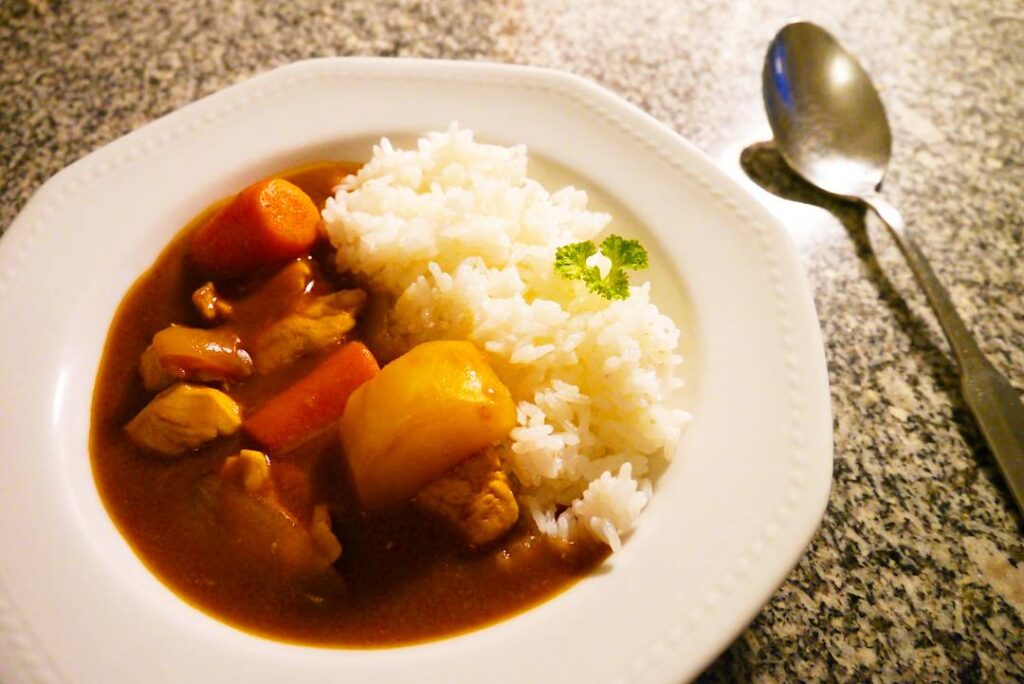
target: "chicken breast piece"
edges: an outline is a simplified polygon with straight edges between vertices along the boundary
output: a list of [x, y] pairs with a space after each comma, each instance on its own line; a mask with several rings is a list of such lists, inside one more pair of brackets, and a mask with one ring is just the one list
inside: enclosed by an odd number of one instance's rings
[[182, 383], [177, 383], [159, 394], [134, 418], [125, 427], [126, 432], [138, 445], [166, 455], [173, 455], [199, 446], [218, 437], [233, 434], [241, 425], [241, 411], [239, 405], [228, 395], [213, 388]]
[[269, 327], [255, 342], [253, 353], [257, 370], [261, 373], [267, 373], [290, 364], [304, 356], [321, 351], [338, 342], [355, 326], [357, 317], [368, 297], [362, 289], [344, 290], [316, 298], [304, 309], [286, 316]]
[[270, 465], [268, 457], [261, 452], [250, 449], [242, 449], [238, 454], [225, 459], [220, 471], [220, 477], [224, 480], [230, 480], [235, 482], [248, 493], [255, 493], [268, 492], [272, 486], [270, 475]]
[[262, 325], [285, 316], [301, 308], [311, 297], [309, 291], [313, 283], [313, 268], [307, 260], [298, 260], [288, 264], [253, 291], [244, 296], [233, 301], [231, 319], [239, 328], [250, 328], [254, 325]]
[[501, 466], [499, 447], [491, 447], [464, 461], [446, 474], [420, 491], [416, 499], [420, 506], [450, 522], [470, 545], [482, 545], [500, 538], [517, 522], [519, 509], [508, 478]]

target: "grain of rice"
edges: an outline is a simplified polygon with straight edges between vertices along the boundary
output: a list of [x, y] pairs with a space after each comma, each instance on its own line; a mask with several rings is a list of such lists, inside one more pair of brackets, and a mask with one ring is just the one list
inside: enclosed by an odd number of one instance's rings
[[472, 132], [453, 125], [448, 131], [426, 134], [412, 150], [397, 149], [385, 138], [375, 147], [371, 160], [356, 174], [345, 179], [322, 212], [340, 267], [364, 277], [372, 288], [396, 298], [392, 314], [394, 329], [410, 346], [431, 339], [469, 339], [486, 351], [490, 362], [517, 402], [519, 425], [512, 430], [506, 449], [508, 467], [522, 485], [520, 497], [541, 532], [568, 540], [587, 532], [616, 550], [651, 498], [650, 461], [669, 458], [689, 416], [673, 404], [679, 386], [678, 328], [650, 302], [650, 284], [633, 285], [629, 299], [609, 302], [589, 292], [581, 282], [564, 280], [552, 269], [557, 246], [598, 237], [611, 220], [608, 215], [587, 210], [587, 194], [570, 186], [552, 193], [527, 176], [527, 149], [476, 143]]

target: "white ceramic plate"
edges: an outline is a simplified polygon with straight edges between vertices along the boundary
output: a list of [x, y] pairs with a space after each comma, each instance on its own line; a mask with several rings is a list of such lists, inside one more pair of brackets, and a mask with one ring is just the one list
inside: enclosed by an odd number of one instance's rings
[[[694, 676], [743, 629], [796, 563], [821, 519], [830, 484], [832, 456], [830, 406], [822, 344], [810, 293], [788, 236], [763, 208], [691, 145], [653, 119], [600, 87], [561, 72], [487, 64], [365, 59], [327, 59], [293, 64], [213, 95], [129, 134], [67, 168], [41, 187], [0, 242], [0, 473], [0, 681], [73, 683], [342, 681], [673, 682]], [[503, 622], [465, 635], [411, 647], [361, 651], [306, 648], [259, 639], [225, 625], [182, 602], [149, 573], [117, 532], [95, 491], [87, 449], [92, 387], [108, 325], [123, 294], [180, 226], [207, 204], [272, 171], [315, 159], [369, 155], [369, 142], [384, 134], [407, 134], [442, 128], [455, 118], [490, 141], [520, 142], [624, 206], [642, 224], [659, 263], [654, 285], [688, 329], [689, 408], [696, 417], [633, 536], [607, 566], [549, 602]]]

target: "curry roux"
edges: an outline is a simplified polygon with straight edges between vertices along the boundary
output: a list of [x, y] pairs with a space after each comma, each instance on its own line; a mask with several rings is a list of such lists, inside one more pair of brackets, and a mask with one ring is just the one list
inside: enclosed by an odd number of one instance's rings
[[[323, 646], [384, 647], [438, 638], [477, 628], [518, 613], [562, 591], [601, 562], [608, 552], [597, 544], [556, 545], [537, 534], [523, 516], [507, 537], [483, 549], [470, 549], [441, 522], [406, 503], [373, 516], [357, 510], [334, 430], [318, 435], [290, 453], [270, 458], [284, 458], [313, 474], [315, 500], [327, 503], [344, 553], [331, 569], [300, 577], [282, 574], [236, 553], [212, 513], [208, 484], [226, 457], [253, 445], [241, 434], [212, 442], [194, 452], [167, 459], [140, 451], [126, 436], [122, 427], [150, 401], [139, 377], [138, 360], [155, 333], [172, 323], [203, 326], [189, 295], [206, 280], [190, 270], [185, 257], [189, 236], [213, 206], [184, 228], [130, 290], [116, 313], [107, 338], [93, 398], [90, 450], [94, 476], [107, 510], [138, 556], [162, 581], [193, 606], [249, 632], [280, 640]], [[321, 359], [321, 354], [268, 377], [255, 376], [225, 388], [248, 411], [299, 378]], [[320, 208], [332, 189], [356, 164], [324, 163], [281, 174], [307, 191]], [[316, 287], [328, 291], [355, 284], [353, 279], [334, 273], [332, 252], [323, 246], [308, 257], [316, 274]], [[223, 285], [228, 300], [257, 285], [256, 281]], [[366, 334], [357, 327], [350, 339]]]

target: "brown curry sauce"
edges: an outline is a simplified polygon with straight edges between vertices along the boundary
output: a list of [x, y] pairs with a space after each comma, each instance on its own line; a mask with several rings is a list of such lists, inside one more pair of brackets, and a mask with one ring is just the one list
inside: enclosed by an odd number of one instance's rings
[[[507, 618], [566, 589], [603, 560], [607, 549], [597, 544], [556, 545], [534, 531], [525, 514], [506, 537], [481, 549], [471, 549], [446, 525], [408, 503], [371, 515], [357, 509], [334, 429], [317, 436], [286, 455], [271, 454], [313, 473], [314, 500], [327, 503], [343, 553], [331, 569], [299, 577], [256, 563], [236, 550], [213, 514], [206, 484], [227, 457], [252, 444], [241, 432], [180, 456], [162, 457], [141, 451], [125, 435], [123, 427], [153, 396], [142, 388], [137, 361], [155, 333], [173, 323], [203, 326], [189, 296], [206, 279], [191, 271], [186, 258], [188, 239], [213, 206], [184, 228], [126, 295], [114, 317], [102, 357], [93, 400], [90, 451], [94, 476], [107, 510], [138, 556], [164, 583], [190, 604], [241, 629], [274, 639], [322, 646], [385, 647], [448, 636]], [[321, 353], [267, 377], [256, 376], [225, 387], [247, 412], [303, 375], [325, 356]], [[281, 175], [307, 191], [319, 208], [334, 186], [357, 165], [325, 162]], [[333, 272], [332, 252], [323, 246], [310, 256], [319, 286], [328, 291], [354, 285], [351, 279]], [[225, 286], [227, 297], [240, 296], [258, 280]], [[359, 326], [348, 339], [363, 339]]]

